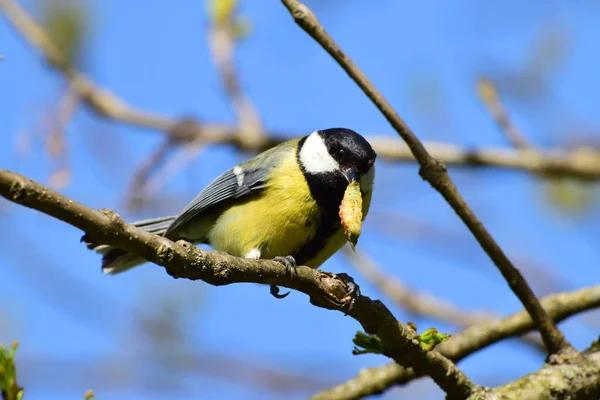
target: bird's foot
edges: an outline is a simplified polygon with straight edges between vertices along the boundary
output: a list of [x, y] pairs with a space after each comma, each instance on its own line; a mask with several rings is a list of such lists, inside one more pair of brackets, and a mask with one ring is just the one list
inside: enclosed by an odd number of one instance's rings
[[347, 312], [346, 310], [345, 315], [348, 315], [351, 311], [356, 303], [357, 300], [360, 295], [360, 289], [359, 285], [354, 282], [353, 278], [345, 273], [339, 273], [335, 275], [339, 279], [346, 285], [348, 289], [343, 301], [348, 304]]
[[[279, 262], [285, 266], [286, 270], [290, 274], [293, 279], [297, 274], [296, 270], [297, 266], [296, 262], [293, 256], [287, 255], [289, 256], [277, 256], [272, 260]], [[270, 290], [271, 295], [278, 299], [285, 298], [290, 292], [285, 293], [283, 294], [279, 294], [280, 290], [276, 285], [271, 285]]]
[[287, 256], [278, 256], [273, 259], [275, 261], [279, 262], [285, 266], [286, 270], [286, 271], [290, 273], [291, 277], [294, 278], [297, 274], [297, 265], [295, 260], [293, 256], [289, 255]]
[[[319, 272], [329, 280], [342, 281], [345, 287], [341, 288], [338, 282], [329, 282], [326, 284], [331, 292], [329, 294], [329, 300], [338, 307], [343, 310], [345, 309], [344, 314], [347, 315], [351, 312], [356, 303], [359, 296], [361, 295], [359, 286], [354, 282], [353, 278], [345, 273], [339, 273], [335, 274], [330, 272], [321, 271]], [[338, 289], [344, 290], [343, 292]]]

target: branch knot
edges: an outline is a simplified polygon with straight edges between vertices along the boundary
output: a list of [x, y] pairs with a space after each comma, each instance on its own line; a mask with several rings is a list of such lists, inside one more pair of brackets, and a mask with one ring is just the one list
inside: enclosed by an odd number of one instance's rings
[[115, 234], [119, 235], [125, 233], [125, 229], [126, 225], [124, 221], [119, 214], [112, 210], [107, 208], [104, 208], [100, 210], [103, 215], [108, 218], [108, 222], [110, 226], [115, 232]]
[[10, 187], [10, 193], [12, 198], [15, 202], [19, 202], [23, 200], [26, 196], [25, 185], [19, 180], [15, 180], [13, 184]]
[[441, 183], [447, 175], [447, 169], [445, 164], [437, 159], [432, 157], [428, 157], [426, 161], [422, 163], [419, 170], [419, 174], [422, 179], [430, 183], [433, 187], [437, 187], [437, 184]]
[[312, 11], [302, 3], [297, 3], [290, 7], [287, 3], [286, 5], [291, 12], [293, 18], [297, 23], [307, 20], [316, 20], [316, 17]]

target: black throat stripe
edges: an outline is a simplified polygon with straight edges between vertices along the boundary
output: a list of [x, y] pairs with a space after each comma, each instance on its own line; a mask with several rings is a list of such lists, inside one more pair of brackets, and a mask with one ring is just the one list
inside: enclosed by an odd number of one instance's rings
[[316, 234], [312, 239], [303, 245], [292, 254], [298, 265], [302, 265], [316, 257], [319, 252], [326, 246], [331, 236], [341, 228], [341, 222], [339, 218], [339, 207], [343, 197], [347, 185], [347, 181], [341, 174], [333, 172], [332, 173], [314, 174], [307, 173], [305, 169], [300, 162], [299, 154], [306, 137], [299, 142], [296, 157], [306, 180], [311, 194], [318, 205], [320, 210], [320, 215], [315, 215], [313, 223], [317, 226]]

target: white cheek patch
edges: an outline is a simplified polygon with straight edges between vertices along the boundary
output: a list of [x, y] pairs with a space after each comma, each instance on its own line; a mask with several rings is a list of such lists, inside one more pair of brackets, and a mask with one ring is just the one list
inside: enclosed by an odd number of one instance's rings
[[237, 182], [238, 186], [242, 186], [244, 181], [244, 172], [242, 168], [238, 166], [237, 166], [233, 168], [234, 175], [235, 173], [237, 180]]
[[339, 164], [329, 153], [325, 144], [318, 132], [314, 132], [308, 136], [304, 143], [300, 152], [300, 162], [304, 168], [308, 173], [315, 174], [330, 172], [339, 170]]
[[245, 255], [245, 258], [254, 259], [260, 259], [261, 254], [261, 250], [257, 248], [255, 248], [251, 250]]
[[372, 188], [374, 180], [375, 169], [375, 165], [373, 163], [373, 166], [364, 174], [360, 177], [359, 182], [361, 189], [361, 190], [364, 193], [369, 191], [373, 189]]

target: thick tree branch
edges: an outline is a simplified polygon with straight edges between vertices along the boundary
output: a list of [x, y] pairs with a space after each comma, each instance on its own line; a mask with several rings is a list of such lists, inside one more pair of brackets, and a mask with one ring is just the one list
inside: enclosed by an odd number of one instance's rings
[[[200, 139], [209, 143], [230, 144], [245, 150], [260, 151], [279, 143], [290, 135], [270, 131], [267, 140], [254, 142], [241, 140], [242, 134], [236, 125], [200, 122], [192, 118], [179, 119], [160, 115], [133, 107], [110, 91], [97, 85], [73, 67], [54, 45], [46, 32], [18, 4], [11, 0], [0, 0], [0, 8], [8, 19], [23, 36], [29, 42], [38, 50], [48, 64], [63, 74], [89, 107], [101, 117], [120, 122], [158, 130], [166, 134], [168, 139], [180, 143], [186, 143]], [[565, 176], [579, 179], [600, 180], [600, 153], [593, 149], [585, 148], [568, 151], [556, 149], [542, 152], [532, 150], [520, 151], [507, 148], [495, 148], [491, 147], [471, 149], [448, 143], [424, 142], [424, 145], [432, 156], [449, 165], [460, 167], [474, 167], [487, 166], [520, 170], [532, 173]], [[408, 147], [394, 138], [381, 136], [369, 138], [378, 154], [391, 161], [414, 162], [415, 158]]]
[[[527, 311], [522, 311], [505, 318], [475, 325], [454, 336], [448, 341], [438, 347], [437, 351], [456, 362], [488, 346], [510, 337], [522, 335], [536, 328]], [[352, 400], [383, 392], [391, 386], [406, 383], [421, 376], [411, 369], [407, 369], [395, 364], [389, 364], [382, 367], [364, 369], [354, 378], [340, 385], [313, 396], [313, 400]], [[557, 323], [582, 312], [600, 307], [600, 284], [574, 291], [550, 295], [541, 299], [542, 306], [552, 318]]]
[[[273, 261], [244, 259], [217, 252], [206, 252], [184, 241], [172, 242], [166, 238], [150, 234], [125, 223], [116, 213], [106, 209], [100, 211], [92, 210], [21, 175], [0, 169], [0, 195], [11, 201], [37, 210], [67, 223], [84, 231], [86, 240], [98, 244], [112, 245], [143, 256], [148, 260], [164, 267], [169, 275], [178, 278], [201, 280], [213, 285], [225, 285], [240, 282], [271, 284], [291, 288], [309, 295], [312, 304], [328, 309], [343, 311], [348, 309], [347, 286], [334, 275], [305, 267], [299, 267], [297, 277], [291, 278], [281, 264]], [[401, 364], [410, 366], [430, 376], [453, 398], [465, 398], [479, 390], [453, 363], [435, 351], [426, 352], [421, 347], [414, 331], [397, 320], [382, 302], [359, 295], [354, 306], [347, 314], [359, 321], [367, 333], [376, 334], [381, 340], [385, 349], [385, 354]]]
[[325, 49], [356, 83], [377, 107], [405, 142], [420, 165], [420, 175], [438, 191], [459, 216], [500, 271], [513, 291], [530, 314], [538, 327], [549, 354], [567, 354], [577, 355], [576, 351], [546, 313], [521, 273], [512, 263], [468, 205], [449, 176], [443, 163], [432, 157], [424, 146], [391, 105], [329, 35], [309, 8], [297, 0], [282, 0], [297, 24]]

